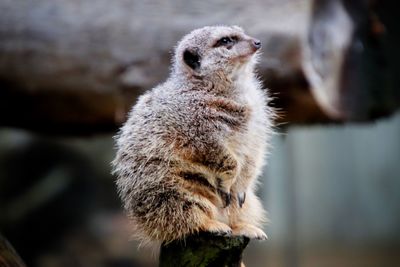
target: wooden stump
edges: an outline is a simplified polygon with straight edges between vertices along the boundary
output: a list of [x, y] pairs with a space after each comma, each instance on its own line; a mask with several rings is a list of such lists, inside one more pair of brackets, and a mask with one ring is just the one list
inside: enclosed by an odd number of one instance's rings
[[241, 265], [243, 251], [249, 243], [249, 239], [245, 237], [232, 237], [218, 236], [208, 233], [201, 233], [201, 234], [188, 237], [184, 240], [175, 241], [171, 243], [162, 245], [159, 260], [159, 267], [222, 267], [240, 267]]

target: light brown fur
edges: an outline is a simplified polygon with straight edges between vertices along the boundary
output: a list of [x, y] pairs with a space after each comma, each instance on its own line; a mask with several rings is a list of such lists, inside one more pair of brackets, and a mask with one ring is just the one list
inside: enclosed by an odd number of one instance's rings
[[[265, 219], [265, 213], [259, 200], [255, 194], [256, 186], [256, 178], [260, 175], [266, 151], [268, 138], [271, 134], [271, 119], [274, 113], [266, 106], [267, 98], [254, 74], [254, 67], [257, 57], [255, 39], [248, 36], [237, 26], [215, 26], [201, 28], [190, 33], [181, 40], [176, 48], [171, 74], [167, 81], [141, 96], [129, 115], [129, 118], [116, 138], [117, 144], [117, 155], [114, 161], [114, 170], [117, 175], [117, 186], [125, 208], [133, 223], [135, 237], [143, 241], [158, 241], [169, 242], [200, 231], [207, 231], [225, 234], [244, 235], [251, 238], [265, 239], [266, 235], [260, 228]], [[229, 45], [221, 45], [221, 37], [232, 37]], [[242, 205], [243, 195], [246, 199]]]

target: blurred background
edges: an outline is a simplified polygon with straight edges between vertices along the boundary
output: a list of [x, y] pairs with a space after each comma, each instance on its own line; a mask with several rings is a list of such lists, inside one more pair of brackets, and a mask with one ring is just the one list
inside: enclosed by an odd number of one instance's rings
[[277, 109], [279, 116], [267, 165], [258, 190], [271, 221], [265, 228], [270, 240], [263, 242], [251, 241], [243, 259], [248, 267], [342, 266], [361, 267], [400, 266], [400, 95], [400, 23], [397, 19], [395, 1], [375, 0], [281, 0], [221, 1], [58, 0], [0, 0], [0, 234], [8, 240], [28, 266], [117, 266], [136, 267], [157, 266], [157, 257], [152, 250], [137, 248], [138, 244], [129, 239], [129, 224], [123, 213], [110, 170], [115, 151], [112, 137], [125, 120], [127, 112], [140, 94], [167, 78], [173, 46], [184, 34], [197, 27], [218, 24], [237, 24], [262, 41], [264, 52], [257, 70], [273, 98], [269, 104]]

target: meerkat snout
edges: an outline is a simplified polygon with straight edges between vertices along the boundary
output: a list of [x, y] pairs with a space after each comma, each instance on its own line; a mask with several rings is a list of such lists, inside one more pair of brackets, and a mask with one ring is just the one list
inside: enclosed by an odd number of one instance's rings
[[261, 41], [257, 39], [253, 39], [253, 45], [256, 51], [257, 50], [261, 48]]

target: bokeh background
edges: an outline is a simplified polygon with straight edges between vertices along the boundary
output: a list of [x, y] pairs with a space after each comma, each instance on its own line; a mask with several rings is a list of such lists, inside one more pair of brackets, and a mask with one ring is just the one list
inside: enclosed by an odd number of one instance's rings
[[126, 118], [126, 113], [139, 95], [168, 77], [170, 57], [175, 44], [185, 33], [200, 26], [218, 24], [237, 24], [262, 41], [264, 52], [257, 70], [273, 98], [269, 104], [277, 109], [279, 116], [267, 164], [260, 184], [259, 193], [272, 221], [265, 228], [270, 240], [264, 242], [252, 241], [245, 251], [244, 260], [248, 267], [342, 266], [361, 267], [400, 266], [400, 105], [400, 24], [396, 18], [394, 1], [286, 0], [219, 1], [57, 0], [16, 1], [0, 0], [0, 232], [12, 245], [28, 266], [117, 266], [136, 267], [157, 266], [157, 256], [154, 251], [143, 248], [129, 238], [129, 223], [123, 213], [110, 170], [114, 152], [113, 136]]

